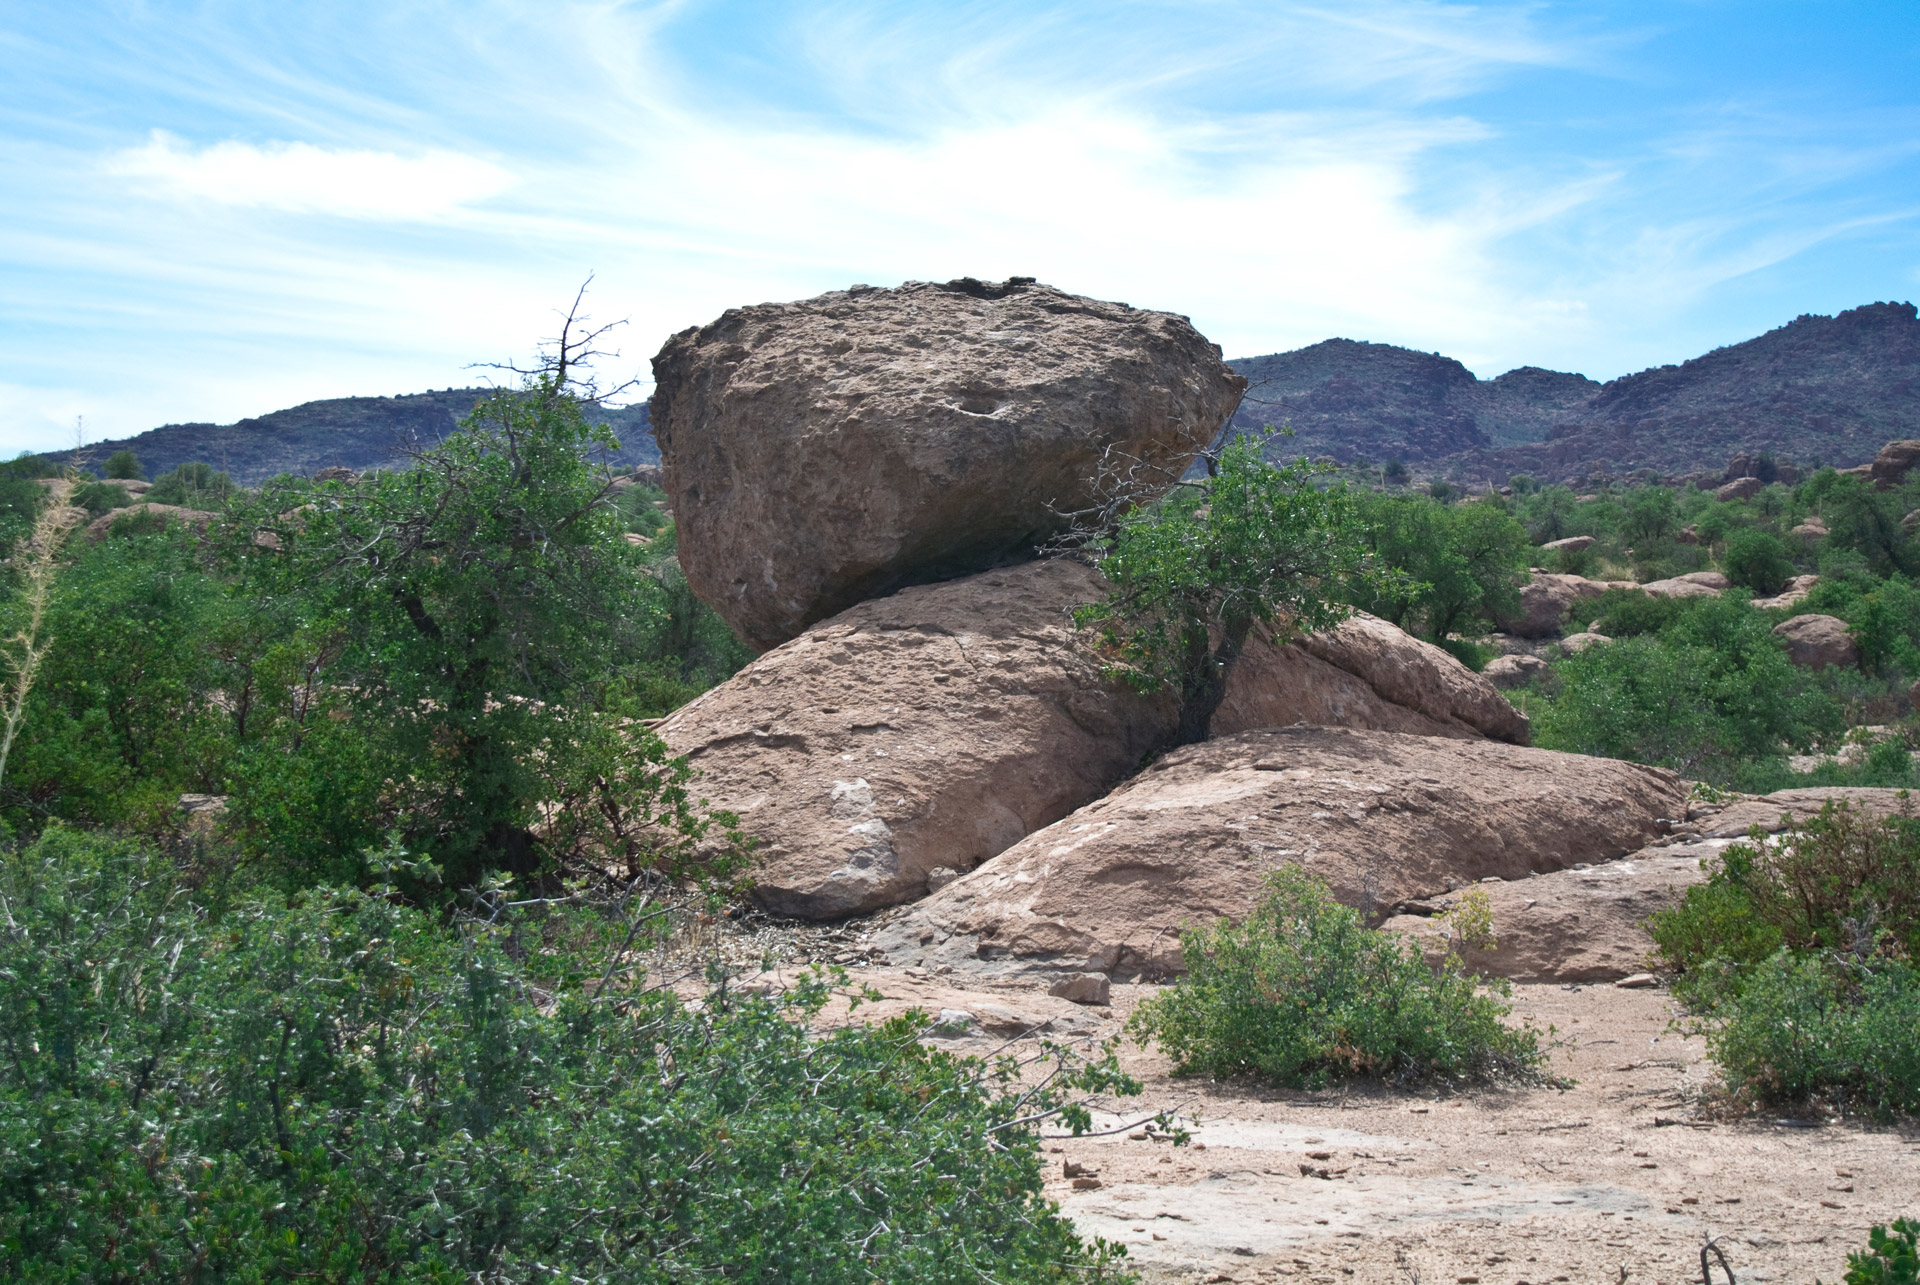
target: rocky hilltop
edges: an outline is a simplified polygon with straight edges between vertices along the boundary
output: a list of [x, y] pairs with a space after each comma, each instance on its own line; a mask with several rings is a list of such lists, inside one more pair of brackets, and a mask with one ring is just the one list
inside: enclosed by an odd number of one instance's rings
[[[165, 425], [127, 438], [87, 443], [84, 458], [95, 468], [116, 450], [132, 449], [150, 478], [187, 462], [204, 462], [226, 472], [242, 485], [255, 485], [281, 473], [308, 475], [328, 466], [362, 471], [400, 461], [413, 443], [438, 441], [456, 430], [459, 421], [494, 390], [474, 387], [387, 397], [356, 397], [319, 400], [229, 424], [191, 423]], [[657, 464], [660, 457], [651, 436], [645, 403], [628, 408], [592, 407], [588, 414], [612, 426], [623, 448], [610, 462], [617, 464]], [[70, 452], [47, 456], [60, 465], [70, 461]]]
[[1232, 361], [1252, 385], [1234, 424], [1245, 431], [1286, 422], [1296, 433], [1280, 450], [1335, 458], [1341, 462], [1401, 460], [1425, 473], [1495, 480], [1520, 471], [1551, 480], [1650, 470], [1668, 477], [1718, 468], [1731, 456], [1767, 451], [1782, 459], [1852, 466], [1868, 461], [1884, 441], [1920, 436], [1920, 324], [1912, 303], [1876, 303], [1829, 316], [1807, 315], [1749, 341], [1601, 384], [1580, 375], [1524, 367], [1483, 382], [1450, 357], [1337, 338], [1292, 352]]

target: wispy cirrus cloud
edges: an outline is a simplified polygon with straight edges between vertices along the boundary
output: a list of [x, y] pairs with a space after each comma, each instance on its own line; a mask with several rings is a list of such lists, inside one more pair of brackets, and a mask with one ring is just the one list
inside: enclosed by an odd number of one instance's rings
[[419, 220], [443, 217], [471, 203], [509, 190], [515, 176], [503, 166], [454, 152], [431, 150], [414, 155], [363, 149], [327, 148], [301, 142], [278, 141], [260, 145], [227, 140], [196, 147], [162, 130], [154, 130], [145, 145], [112, 153], [104, 165], [108, 173], [137, 179], [164, 195], [229, 205], [372, 220]]
[[[1884, 297], [1916, 279], [1914, 93], [1894, 57], [1876, 65], [1870, 31], [1838, 38], [1835, 15], [1759, 23], [1709, 0], [1688, 5], [1436, 2], [897, 0], [418, 0], [262, 10], [241, 0], [75, 0], [1, 36], [22, 75], [1, 85], [0, 322], [0, 432], [19, 444], [62, 434], [79, 406], [102, 431], [129, 432], [169, 419], [230, 419], [310, 397], [441, 385], [465, 378], [460, 363], [524, 353], [580, 279], [596, 271], [596, 312], [631, 317], [629, 374], [667, 334], [738, 304], [911, 278], [1029, 274], [1087, 293], [1185, 312], [1233, 354], [1273, 351], [1338, 334], [1448, 351], [1486, 373], [1534, 362], [1608, 375], [1753, 333], [1792, 315]], [[1735, 30], [1784, 66], [1826, 73], [1785, 78], [1750, 46], [1720, 50]]]

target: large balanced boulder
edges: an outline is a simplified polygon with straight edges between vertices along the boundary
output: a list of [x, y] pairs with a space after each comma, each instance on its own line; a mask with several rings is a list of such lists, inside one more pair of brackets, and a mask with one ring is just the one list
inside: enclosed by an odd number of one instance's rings
[[1830, 615], [1806, 614], [1793, 617], [1775, 626], [1772, 632], [1783, 640], [1790, 660], [1794, 665], [1816, 670], [1832, 667], [1857, 667], [1861, 658], [1860, 648], [1849, 632], [1846, 622]]
[[768, 650], [849, 606], [908, 585], [949, 579], [1035, 556], [1035, 548], [1065, 528], [1068, 514], [1110, 502], [1119, 487], [1141, 500], [1162, 494], [1228, 421], [1246, 384], [1184, 317], [1074, 296], [1022, 277], [1003, 282], [909, 283], [893, 290], [858, 287], [799, 302], [741, 308], [671, 338], [655, 359], [651, 422], [664, 459], [664, 486], [677, 523], [680, 560], [692, 588], [755, 648]]
[[889, 957], [993, 974], [1071, 972], [1160, 973], [1177, 969], [1181, 926], [1247, 914], [1268, 871], [1290, 862], [1325, 880], [1338, 898], [1380, 917], [1394, 906], [1495, 876], [1508, 880], [1611, 859], [1643, 847], [1685, 810], [1686, 783], [1663, 769], [1503, 744], [1329, 728], [1298, 727], [1242, 733], [1170, 753], [1120, 788], [1019, 843], [905, 912], [875, 936]]
[[[1171, 698], [1141, 695], [1105, 677], [1090, 636], [1074, 632], [1068, 612], [1103, 591], [1097, 572], [1071, 561], [1051, 559], [909, 590], [852, 608], [764, 656], [659, 724], [659, 734], [702, 773], [697, 789], [716, 805], [734, 810], [757, 843], [756, 897], [776, 913], [812, 918], [839, 917], [914, 899], [1108, 791], [1169, 738], [1177, 722]], [[1526, 722], [1493, 688], [1442, 651], [1364, 616], [1303, 644], [1251, 646], [1233, 672], [1215, 732], [1312, 720], [1446, 737], [1526, 736]]]

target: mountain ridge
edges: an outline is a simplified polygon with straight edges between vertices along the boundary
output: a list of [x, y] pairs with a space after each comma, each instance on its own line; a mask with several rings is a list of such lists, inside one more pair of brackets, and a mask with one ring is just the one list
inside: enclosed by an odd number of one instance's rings
[[1286, 421], [1295, 434], [1277, 453], [1330, 456], [1342, 463], [1398, 459], [1425, 472], [1475, 480], [1501, 480], [1512, 472], [1537, 472], [1558, 480], [1647, 470], [1668, 476], [1718, 469], [1734, 454], [1770, 451], [1783, 458], [1848, 465], [1866, 462], [1887, 440], [1920, 436], [1920, 325], [1913, 303], [1880, 302], [1828, 315], [1804, 314], [1783, 326], [1677, 364], [1655, 367], [1603, 383], [1578, 375], [1525, 366], [1482, 381], [1451, 357], [1337, 338], [1286, 353], [1236, 359], [1228, 363], [1255, 382], [1234, 422], [1240, 432]]
[[[132, 449], [149, 478], [187, 462], [203, 462], [230, 474], [239, 484], [253, 486], [281, 473], [308, 475], [328, 466], [362, 471], [398, 463], [417, 444], [431, 444], [453, 433], [475, 404], [500, 390], [483, 386], [386, 397], [354, 397], [317, 400], [224, 425], [199, 422], [163, 425], [129, 437], [89, 443], [78, 453], [81, 462], [97, 469], [115, 450]], [[617, 408], [587, 403], [588, 418], [612, 427], [622, 446], [607, 462], [617, 465], [658, 464], [645, 402]], [[61, 464], [75, 462], [75, 451], [47, 452], [43, 457]]]

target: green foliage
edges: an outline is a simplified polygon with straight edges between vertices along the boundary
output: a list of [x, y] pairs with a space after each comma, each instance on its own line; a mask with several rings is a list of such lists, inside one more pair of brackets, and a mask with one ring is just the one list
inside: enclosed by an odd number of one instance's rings
[[1492, 627], [1493, 620], [1516, 613], [1530, 550], [1526, 531], [1500, 506], [1490, 503], [1443, 505], [1416, 498], [1361, 493], [1354, 498], [1374, 565], [1401, 573], [1398, 577], [1358, 582], [1351, 592], [1353, 605], [1444, 646], [1449, 634], [1478, 634]]
[[[1669, 766], [1701, 778], [1725, 780], [1745, 760], [1773, 756], [1840, 729], [1838, 708], [1787, 660], [1780, 643], [1770, 632], [1770, 621], [1738, 593], [1692, 601], [1656, 634], [1620, 636], [1615, 643], [1562, 659], [1556, 667], [1560, 692], [1530, 707], [1535, 743], [1543, 747]], [[1631, 608], [1616, 601], [1606, 615], [1662, 611], [1667, 609]]]
[[1848, 1269], [1842, 1285], [1920, 1285], [1920, 1221], [1901, 1217], [1889, 1227], [1877, 1225], [1870, 1228], [1867, 1249], [1848, 1253]]
[[77, 544], [75, 558], [57, 583], [45, 628], [53, 640], [33, 692], [0, 800], [14, 826], [31, 828], [47, 817], [114, 825], [141, 825], [183, 791], [220, 792], [218, 761], [227, 718], [206, 696], [219, 685], [212, 658], [200, 645], [230, 609], [220, 586], [203, 568], [194, 537], [178, 529], [155, 535]]
[[[657, 691], [629, 668], [674, 655], [681, 692], [726, 660], [673, 653], [673, 636], [645, 646], [647, 630], [674, 624], [665, 581], [643, 574], [643, 553], [625, 540], [612, 489], [590, 460], [612, 440], [585, 417], [580, 400], [551, 371], [477, 406], [461, 432], [419, 455], [411, 469], [319, 485], [286, 478], [237, 503], [225, 528], [224, 551], [246, 594], [296, 650], [273, 644], [260, 660], [287, 672], [272, 684], [286, 713], [272, 742], [254, 748], [235, 776], [236, 812], [258, 850], [286, 854], [328, 840], [321, 868], [345, 880], [370, 835], [394, 826], [444, 868], [450, 887], [465, 887], [493, 869], [533, 877], [575, 852], [554, 848], [546, 821], [557, 798], [591, 809], [625, 798], [645, 806], [613, 823], [674, 852], [699, 827], [678, 775], [637, 719], [659, 713]], [[620, 779], [561, 779], [572, 766], [618, 759]], [[612, 738], [629, 747], [625, 758], [601, 752]], [[315, 736], [320, 718], [345, 725]]]
[[130, 449], [122, 449], [113, 453], [108, 459], [105, 466], [105, 475], [107, 479], [130, 480], [141, 479], [145, 474], [136, 454]]
[[1650, 595], [1635, 589], [1607, 589], [1588, 610], [1591, 620], [1598, 622], [1602, 634], [1615, 639], [1660, 633], [1687, 614], [1691, 600]]
[[1758, 596], [1770, 596], [1779, 592], [1795, 571], [1794, 565], [1787, 555], [1786, 548], [1778, 538], [1764, 531], [1748, 530], [1736, 533], [1729, 539], [1722, 563], [1725, 573], [1734, 584], [1751, 589]]
[[1802, 954], [1784, 948], [1757, 965], [1717, 1007], [1706, 1031], [1708, 1047], [1732, 1093], [1762, 1102], [1796, 1103], [1823, 1096], [1878, 1117], [1920, 1114], [1920, 973], [1905, 959], [1886, 957], [1858, 959], [1826, 953]]
[[1145, 690], [1166, 684], [1181, 694], [1178, 745], [1205, 740], [1212, 715], [1224, 697], [1227, 675], [1255, 626], [1271, 626], [1282, 634], [1309, 633], [1335, 624], [1349, 613], [1342, 600], [1350, 584], [1365, 586], [1377, 575], [1368, 565], [1353, 497], [1344, 486], [1317, 487], [1315, 481], [1329, 471], [1302, 460], [1281, 469], [1264, 463], [1261, 441], [1244, 437], [1229, 445], [1218, 460], [1216, 475], [1205, 485], [1180, 487], [1163, 502], [1122, 515], [1115, 532], [1093, 545], [1111, 590], [1104, 600], [1075, 610], [1077, 626], [1098, 626], [1103, 644], [1116, 656], [1116, 670]]
[[97, 518], [114, 509], [126, 507], [132, 503], [131, 495], [122, 487], [108, 482], [88, 482], [75, 486], [68, 496], [67, 502], [76, 507], [83, 509], [92, 517]]
[[1667, 961], [1682, 969], [1696, 969], [1716, 957], [1740, 966], [1754, 964], [1783, 945], [1796, 951], [1888, 952], [1909, 957], [1920, 955], [1920, 823], [1909, 814], [1875, 819], [1840, 800], [1829, 800], [1819, 815], [1774, 841], [1729, 845], [1711, 865], [1708, 882], [1690, 888], [1680, 904], [1655, 915], [1648, 926]]
[[1536, 1031], [1506, 1027], [1507, 1006], [1484, 994], [1453, 958], [1431, 969], [1412, 942], [1367, 928], [1357, 912], [1334, 902], [1324, 886], [1291, 865], [1270, 875], [1261, 902], [1241, 925], [1224, 921], [1181, 935], [1186, 977], [1137, 1006], [1128, 1028], [1140, 1041], [1157, 1038], [1181, 1072], [1225, 1076], [1253, 1075], [1287, 1087], [1315, 1087], [1346, 1077], [1365, 1076], [1404, 1082], [1423, 1079], [1464, 1080], [1537, 1075], [1543, 1062]]
[[201, 461], [182, 464], [158, 477], [143, 498], [151, 502], [169, 504], [204, 511], [220, 511], [237, 489], [230, 476]]
[[[402, 904], [390, 889], [311, 889], [293, 897], [193, 894], [165, 859], [135, 846], [56, 829], [0, 867], [0, 1045], [0, 1275], [56, 1284], [145, 1280], [440, 1282], [673, 1282], [710, 1277], [762, 1282], [872, 1280], [1044, 1282], [1115, 1278], [1117, 1249], [1085, 1246], [1042, 1193], [1037, 1121], [1087, 1127], [1084, 1094], [1137, 1091], [1107, 1057], [1090, 1065], [1054, 1048], [1040, 1067], [963, 1059], [923, 1047], [923, 1014], [812, 1037], [805, 1025], [828, 998], [816, 980], [769, 999], [743, 996], [722, 983], [696, 1006], [622, 968], [622, 940], [644, 942], [649, 902], [514, 908], [493, 897], [455, 922]], [[380, 862], [395, 869], [410, 859], [390, 848]]]
[[1860, 555], [1875, 574], [1884, 575], [1896, 570], [1916, 571], [1909, 554], [1909, 540], [1900, 523], [1904, 514], [1894, 493], [1877, 491], [1871, 484], [1857, 477], [1833, 475], [1820, 487], [1820, 511], [1830, 531], [1823, 544], [1833, 549], [1851, 551]]
[[1711, 1049], [1734, 1093], [1768, 1103], [1830, 1096], [1877, 1115], [1920, 1113], [1920, 976], [1911, 963], [1920, 946], [1920, 823], [1909, 814], [1872, 818], [1839, 801], [1830, 801], [1817, 817], [1775, 839], [1732, 845], [1708, 866], [1709, 879], [1691, 888], [1679, 904], [1655, 915], [1647, 925], [1666, 964], [1682, 971], [1673, 990], [1704, 1020]]

